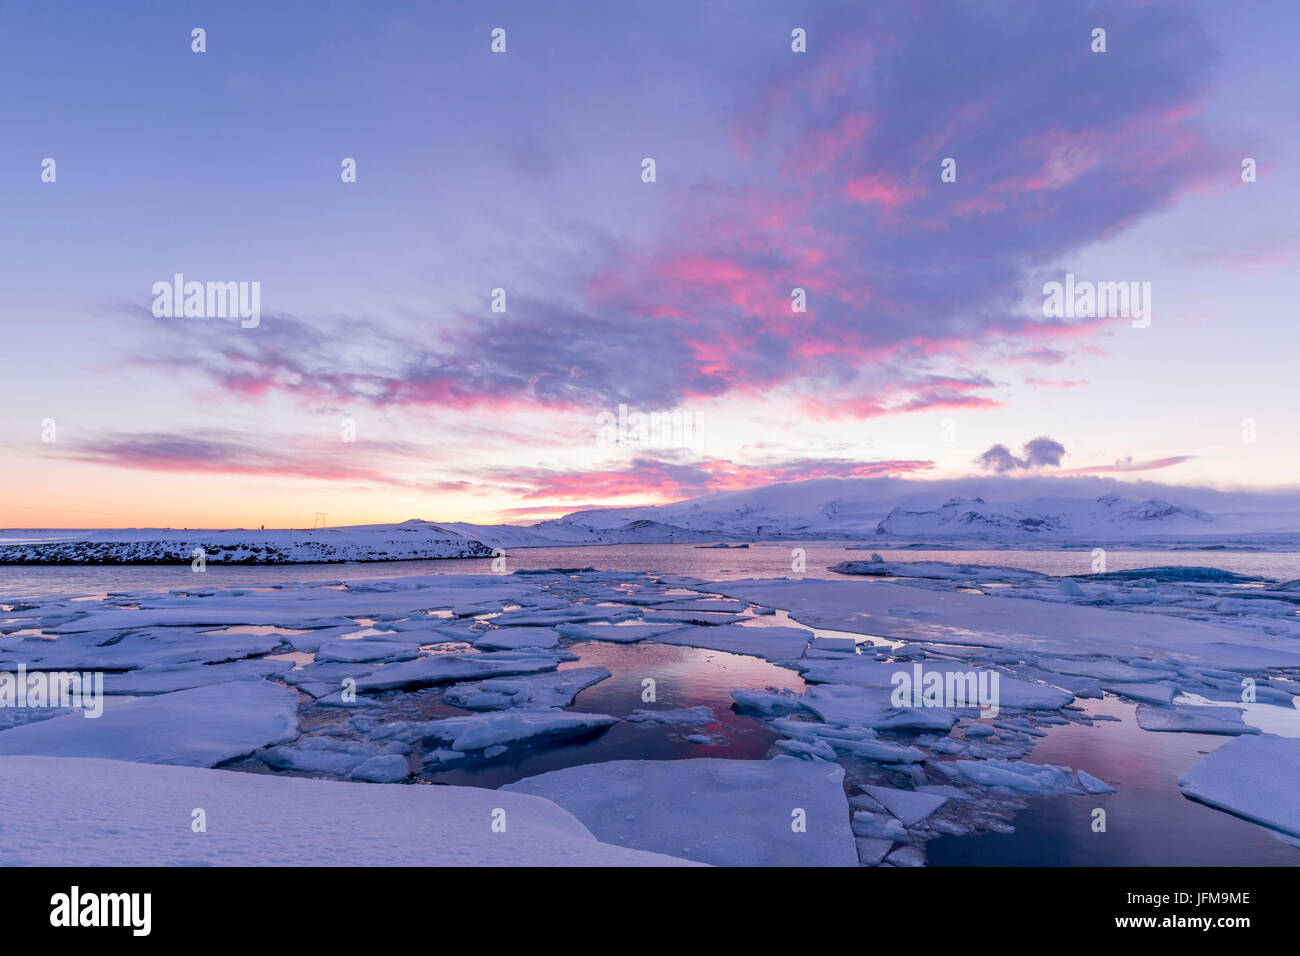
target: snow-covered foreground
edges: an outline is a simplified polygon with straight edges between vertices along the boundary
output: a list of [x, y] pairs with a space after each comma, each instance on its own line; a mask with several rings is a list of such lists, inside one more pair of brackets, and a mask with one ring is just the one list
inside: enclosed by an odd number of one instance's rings
[[[934, 837], [1009, 830], [1028, 799], [1069, 795], [1104, 809], [1115, 790], [1106, 773], [1033, 762], [1034, 745], [1059, 727], [1093, 724], [1081, 702], [1104, 695], [1133, 702], [1141, 730], [1160, 735], [1192, 732], [1236, 739], [1184, 775], [1187, 795], [1283, 834], [1300, 834], [1297, 803], [1270, 793], [1300, 731], [1292, 693], [1300, 688], [1299, 591], [1288, 585], [1184, 568], [1062, 580], [1010, 569], [866, 559], [843, 566], [838, 580], [784, 578], [718, 582], [624, 570], [435, 574], [259, 587], [113, 593], [104, 598], [0, 596], [0, 671], [103, 673], [103, 717], [91, 718], [69, 708], [0, 706], [0, 820], [35, 835], [61, 829], [113, 862], [543, 862], [565, 853], [573, 863], [662, 863], [632, 850], [721, 865], [920, 865]], [[672, 654], [695, 648], [721, 662], [754, 660], [751, 672], [790, 676], [730, 685], [730, 702], [693, 703], [681, 691], [682, 674], [656, 668], [650, 646]], [[605, 735], [672, 742], [674, 760], [581, 758]], [[324, 818], [373, 820], [347, 840], [330, 843], [292, 808], [314, 802]], [[489, 816], [532, 794], [508, 840], [537, 840], [527, 851], [495, 836]], [[91, 814], [101, 779], [121, 800], [121, 816]], [[63, 792], [66, 777], [84, 779], [87, 798], [34, 799], [42, 787]], [[771, 742], [759, 760], [735, 760], [737, 734]], [[459, 785], [489, 775], [508, 785], [496, 791]], [[192, 809], [206, 810], [208, 834], [189, 831]], [[393, 849], [404, 827], [429, 838]], [[16, 856], [42, 860], [36, 836]], [[419, 823], [422, 812], [462, 823]], [[900, 675], [915, 688], [899, 697]]]
[[0, 865], [55, 866], [149, 865], [384, 866], [491, 865], [506, 866], [688, 866], [691, 862], [600, 842], [577, 819], [550, 801], [526, 795], [464, 787], [368, 786], [298, 778], [78, 758], [0, 757], [0, 815], [6, 834], [0, 846]]

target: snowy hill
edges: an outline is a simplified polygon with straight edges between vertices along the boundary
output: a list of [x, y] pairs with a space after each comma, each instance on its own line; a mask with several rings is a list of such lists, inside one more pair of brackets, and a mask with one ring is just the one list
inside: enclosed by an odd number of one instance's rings
[[478, 525], [463, 523], [442, 523], [437, 526], [484, 543], [494, 548], [514, 548], [617, 544], [652, 544], [708, 541], [713, 539], [705, 533], [649, 519], [624, 517], [610, 527], [589, 526], [579, 522], [571, 522], [566, 518], [544, 521], [529, 527]]
[[283, 564], [359, 562], [492, 557], [497, 549], [612, 544], [698, 542], [712, 540], [705, 534], [646, 519], [624, 520], [619, 526], [605, 530], [554, 521], [528, 527], [441, 523], [413, 519], [397, 524], [354, 526], [309, 530], [201, 530], [143, 529], [50, 532], [30, 531], [0, 533], [0, 564], [157, 564], [190, 563], [201, 549], [208, 564]]
[[982, 498], [966, 499], [952, 498], [937, 509], [911, 511], [896, 507], [876, 526], [876, 535], [915, 538], [974, 536], [1004, 538], [1024, 536], [1101, 536], [1107, 538], [1179, 533], [1209, 533], [1215, 530], [1213, 516], [1195, 507], [1174, 504], [1162, 499], [1135, 500], [1108, 493], [1093, 500], [1052, 498], [1036, 499], [1019, 506], [990, 504]]
[[725, 539], [876, 539], [882, 538], [1029, 543], [1064, 537], [1101, 541], [1136, 540], [1162, 536], [1195, 537], [1281, 533], [1300, 534], [1300, 494], [1228, 492], [1099, 478], [990, 478], [915, 480], [893, 478], [817, 479], [712, 494], [667, 505], [578, 511], [548, 524], [610, 530], [626, 526], [629, 520], [653, 520]]

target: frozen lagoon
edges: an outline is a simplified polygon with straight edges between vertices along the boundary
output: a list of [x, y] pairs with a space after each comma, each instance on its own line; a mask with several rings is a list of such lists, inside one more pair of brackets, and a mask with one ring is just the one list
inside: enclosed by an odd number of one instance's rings
[[[60, 572], [62, 587], [15, 593], [6, 570], [0, 664], [109, 666], [134, 694], [211, 677], [296, 687], [301, 737], [249, 743], [247, 754], [222, 754], [221, 767], [267, 773], [496, 787], [557, 770], [616, 760], [767, 759], [780, 755], [844, 767], [842, 831], [827, 840], [857, 837], [859, 858], [907, 865], [927, 853], [931, 863], [1294, 863], [1296, 851], [1257, 826], [1179, 796], [1177, 779], [1226, 738], [1137, 728], [1134, 689], [1174, 685], [1173, 713], [1193, 701], [1228, 708], [1233, 680], [1246, 673], [1260, 680], [1261, 703], [1246, 708], [1245, 720], [1284, 734], [1295, 667], [1293, 593], [1180, 581], [1081, 582], [1082, 597], [1046, 582], [988, 569], [936, 578], [853, 578], [824, 571], [809, 550], [810, 581], [748, 581], [753, 554], [680, 546], [633, 547], [634, 555], [668, 548], [701, 574], [684, 578], [671, 560], [666, 573], [412, 575], [413, 565], [209, 569], [204, 576], [163, 568], [24, 568], [17, 574]], [[908, 671], [920, 659], [928, 666], [997, 667], [1007, 680], [1038, 688], [1034, 709], [993, 722], [958, 713], [951, 734], [882, 725], [874, 685], [891, 662]], [[1118, 793], [1086, 796], [1085, 775], [1038, 774], [1051, 797], [1016, 787], [987, 786], [953, 768], [976, 762], [1022, 761], [1071, 767], [1118, 786]], [[905, 828], [862, 786], [947, 795], [935, 815]], [[52, 752], [55, 726], [0, 732], [0, 753]], [[821, 722], [798, 702], [809, 688], [850, 701]], [[85, 593], [84, 577], [107, 573], [100, 595], [130, 581], [120, 596], [51, 601], [49, 591]], [[778, 784], [771, 793], [773, 849], [791, 826], [789, 801]], [[544, 641], [493, 641], [496, 618], [513, 629], [556, 630]], [[582, 566], [578, 550], [629, 563], [627, 548], [563, 549], [564, 567]], [[333, 698], [347, 674], [365, 688], [354, 707]], [[732, 690], [766, 693], [768, 706], [732, 708]], [[166, 575], [180, 595], [158, 594], [138, 571]], [[419, 679], [387, 689], [384, 670], [415, 669]], [[602, 668], [609, 677], [556, 682], [558, 673]], [[1092, 833], [1088, 814], [1098, 805], [1108, 811], [1108, 832]], [[637, 628], [638, 641], [598, 639], [605, 628]], [[375, 644], [373, 653], [332, 653], [344, 643]], [[845, 633], [854, 633], [866, 653], [844, 654]], [[910, 748], [924, 758], [900, 763], [891, 757]], [[655, 680], [656, 700], [643, 700], [645, 679]], [[664, 712], [664, 720], [628, 719], [638, 712]], [[306, 587], [269, 587], [290, 578], [310, 581]], [[734, 862], [791, 862], [759, 855]], [[854, 550], [825, 560], [863, 560]], [[195, 762], [164, 753], [159, 762]], [[582, 820], [598, 836], [605, 824]]]

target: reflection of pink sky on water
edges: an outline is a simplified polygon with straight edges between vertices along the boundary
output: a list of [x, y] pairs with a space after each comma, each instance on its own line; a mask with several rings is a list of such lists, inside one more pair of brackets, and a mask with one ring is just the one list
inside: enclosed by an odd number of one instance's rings
[[[506, 755], [483, 767], [454, 768], [432, 776], [433, 782], [495, 788], [521, 778], [577, 765], [621, 759], [667, 760], [706, 757], [764, 759], [778, 736], [762, 721], [733, 712], [730, 691], [739, 688], [763, 689], [771, 686], [801, 693], [805, 684], [797, 673], [757, 658], [704, 649], [650, 643], [616, 644], [601, 642], [575, 642], [567, 647], [582, 659], [561, 665], [561, 670], [595, 666], [605, 666], [613, 676], [582, 691], [568, 710], [625, 717], [635, 710], [675, 710], [704, 705], [711, 708], [716, 722], [701, 725], [677, 726], [621, 721], [607, 730], [582, 741]], [[685, 737], [698, 732], [718, 739], [718, 745], [692, 744]], [[655, 701], [643, 701], [643, 680], [654, 680]]]
[[[1120, 721], [1098, 721], [1091, 727], [1072, 724], [1051, 728], [1026, 759], [1030, 763], [1066, 765], [1092, 774], [1119, 788], [1117, 793], [1098, 796], [1031, 798], [1029, 807], [1012, 818], [1016, 833], [941, 838], [927, 844], [927, 856], [931, 865], [1127, 865], [1131, 866], [1260, 865], [1298, 865], [1300, 854], [1262, 827], [1184, 798], [1176, 785], [1179, 777], [1231, 737], [1189, 733], [1147, 732], [1136, 726], [1135, 705], [1109, 698], [1076, 701], [1089, 713], [1119, 717]], [[1106, 811], [1106, 833], [1092, 832], [1093, 810], [1099, 807]]]

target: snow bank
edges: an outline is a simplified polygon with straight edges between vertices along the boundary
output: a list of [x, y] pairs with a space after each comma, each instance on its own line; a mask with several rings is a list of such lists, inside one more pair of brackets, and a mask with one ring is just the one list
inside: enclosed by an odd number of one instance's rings
[[712, 758], [668, 761], [625, 760], [573, 767], [531, 777], [503, 787], [503, 791], [544, 796], [570, 811], [601, 840], [619, 845], [672, 854], [717, 865], [856, 866], [858, 861], [843, 786], [843, 770], [837, 765], [780, 757], [765, 761], [743, 761]]
[[[359, 784], [192, 768], [155, 766], [107, 760], [40, 757], [0, 757], [0, 820], [4, 821], [5, 839], [0, 842], [0, 866], [147, 866], [210, 865], [233, 866], [439, 866], [443, 865], [564, 866], [691, 865], [688, 861], [600, 842], [570, 813], [539, 797], [466, 787]], [[202, 809], [206, 832], [194, 832], [195, 809]]]

